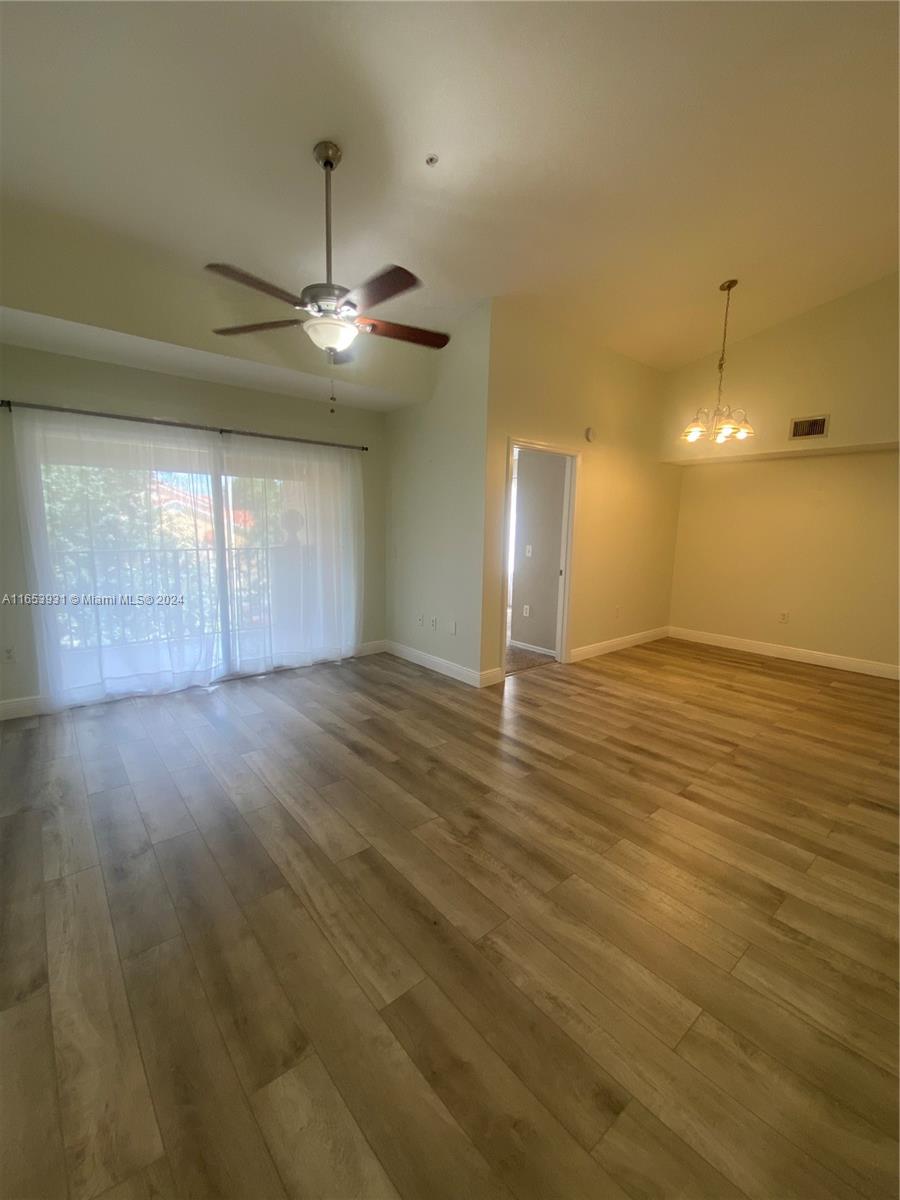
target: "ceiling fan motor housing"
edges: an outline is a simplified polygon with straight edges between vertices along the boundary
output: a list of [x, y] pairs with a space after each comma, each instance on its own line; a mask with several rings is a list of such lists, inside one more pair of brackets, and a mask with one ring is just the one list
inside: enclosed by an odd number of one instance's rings
[[344, 302], [350, 289], [337, 285], [322, 282], [305, 286], [300, 294], [301, 307], [313, 315], [339, 316], [351, 320], [356, 316], [357, 308], [352, 302]]

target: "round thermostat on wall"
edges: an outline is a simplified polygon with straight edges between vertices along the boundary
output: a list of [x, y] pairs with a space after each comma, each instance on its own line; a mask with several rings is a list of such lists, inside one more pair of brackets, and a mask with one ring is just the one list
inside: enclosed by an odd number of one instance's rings
[[594, 441], [595, 433], [593, 427], [587, 427], [585, 430], [585, 440], [590, 443]]

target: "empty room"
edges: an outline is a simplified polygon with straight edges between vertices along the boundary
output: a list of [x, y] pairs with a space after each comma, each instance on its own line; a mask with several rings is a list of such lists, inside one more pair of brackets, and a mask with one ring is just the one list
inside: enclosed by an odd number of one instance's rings
[[878, 2], [455, 2], [0, 2], [0, 1199], [40, 1200], [898, 1200], [898, 5]]

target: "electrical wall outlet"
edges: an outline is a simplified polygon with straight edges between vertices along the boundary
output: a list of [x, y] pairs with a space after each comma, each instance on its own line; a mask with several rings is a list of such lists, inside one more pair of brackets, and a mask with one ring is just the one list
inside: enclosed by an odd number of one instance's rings
[[786, 611], [784, 612], [778, 612], [778, 623], [788, 623], [790, 618], [790, 613]]
[[417, 625], [424, 626], [424, 613], [419, 612], [416, 617]]
[[3, 648], [2, 655], [2, 662], [6, 664], [14, 664], [16, 661], [16, 657], [14, 648], [10, 646]]
[[532, 544], [527, 544], [525, 548], [525, 556], [529, 558], [532, 557]]
[[430, 620], [430, 624], [432, 632], [436, 632], [438, 628], [438, 620], [437, 616], [432, 616]]
[[523, 607], [523, 617], [530, 617], [530, 605], [526, 604]]

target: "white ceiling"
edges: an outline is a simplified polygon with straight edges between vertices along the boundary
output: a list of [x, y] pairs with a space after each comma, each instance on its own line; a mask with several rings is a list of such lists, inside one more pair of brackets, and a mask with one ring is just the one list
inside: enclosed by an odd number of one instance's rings
[[[721, 279], [739, 276], [731, 332], [738, 339], [893, 271], [897, 253], [897, 7], [886, 3], [87, 3], [2, 4], [2, 186], [18, 199], [61, 211], [197, 264], [213, 259], [231, 261], [293, 289], [322, 276], [321, 174], [310, 157], [313, 143], [326, 135], [342, 142], [346, 157], [335, 178], [336, 277], [348, 286], [388, 262], [401, 262], [423, 278], [424, 289], [378, 312], [449, 330], [461, 312], [487, 296], [533, 292], [548, 306], [568, 306], [592, 323], [608, 346], [666, 368], [714, 350], [719, 336]], [[423, 165], [431, 151], [441, 156], [437, 168]]]

